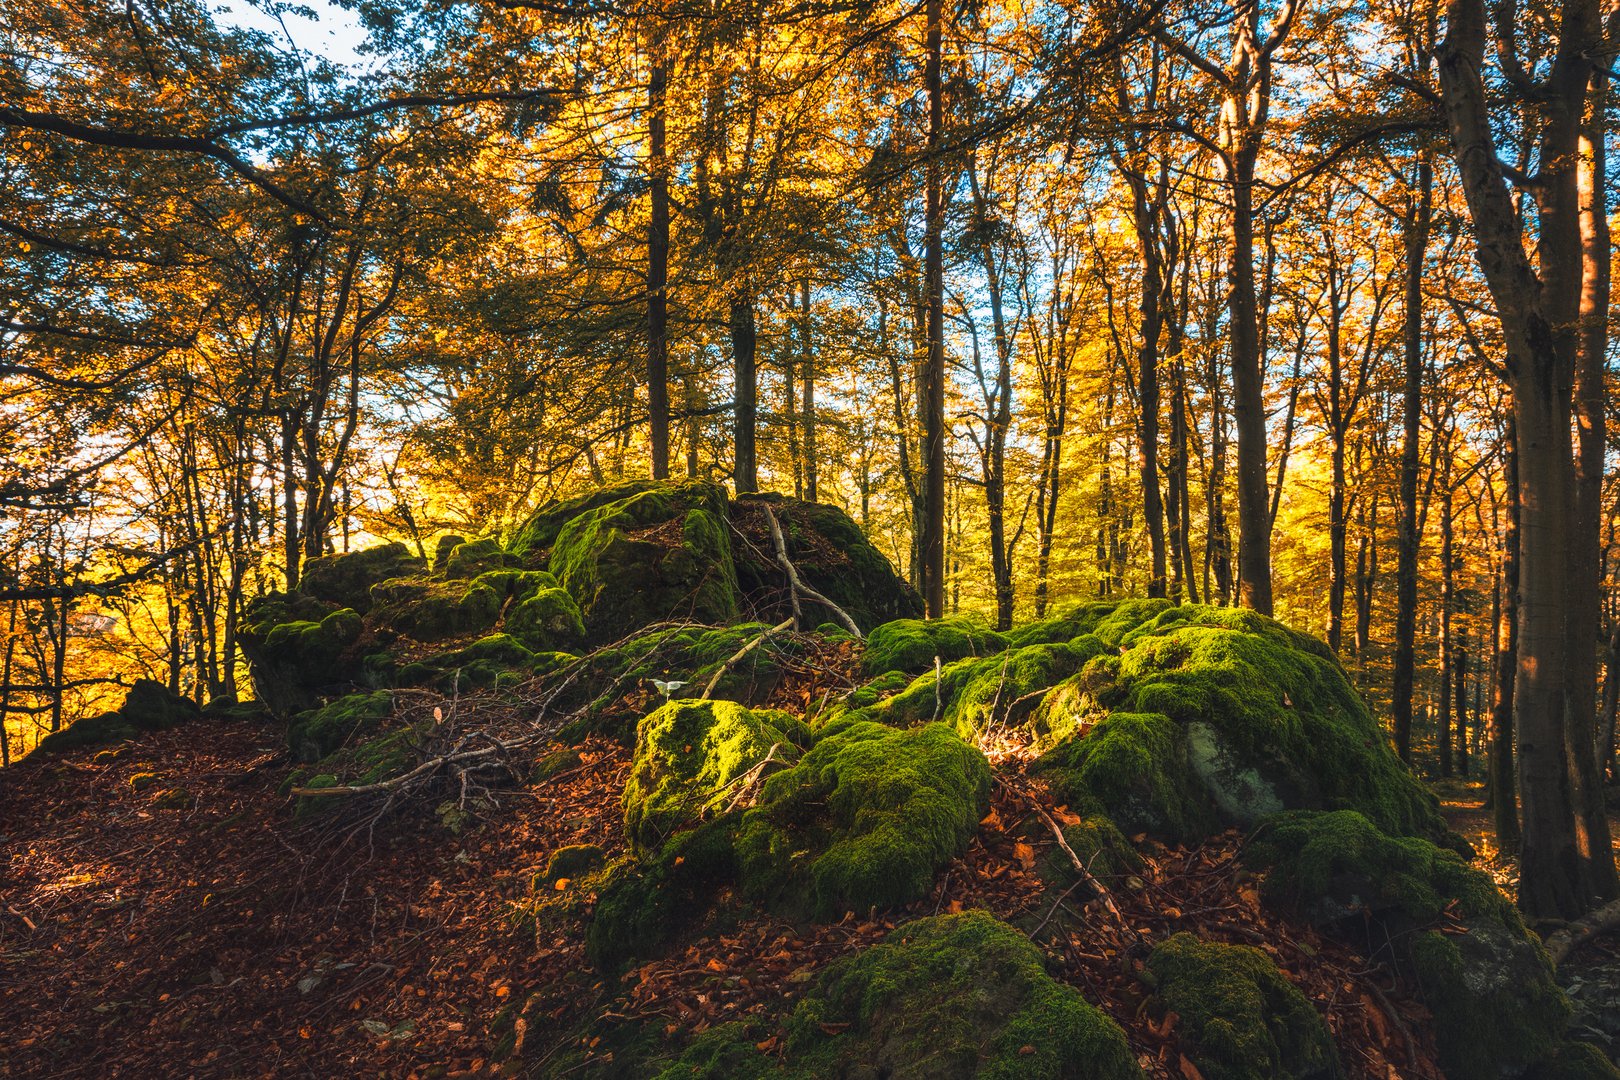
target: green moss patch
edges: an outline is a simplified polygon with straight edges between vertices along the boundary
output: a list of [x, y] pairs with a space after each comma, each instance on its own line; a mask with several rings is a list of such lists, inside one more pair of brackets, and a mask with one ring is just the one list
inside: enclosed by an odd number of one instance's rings
[[299, 714], [288, 727], [288, 744], [296, 760], [310, 763], [320, 761], [354, 740], [364, 740], [376, 731], [382, 719], [392, 711], [392, 694], [386, 690], [348, 695], [318, 709]]
[[739, 609], [724, 495], [717, 486], [696, 482], [662, 485], [589, 509], [568, 520], [558, 531], [552, 544], [549, 568], [579, 604], [589, 640], [596, 643], [616, 641], [650, 623], [672, 620], [718, 623], [735, 618]]
[[830, 725], [797, 765], [765, 781], [759, 805], [745, 814], [738, 838], [739, 869], [745, 894], [790, 910], [801, 909], [819, 919], [837, 918], [846, 912], [908, 903], [926, 894], [939, 867], [966, 848], [988, 808], [990, 773], [985, 757], [942, 723], [902, 731], [871, 722], [860, 721]]
[[[329, 611], [316, 619], [252, 623], [242, 636], [243, 647], [250, 659], [256, 696], [280, 716], [313, 706], [325, 687], [344, 681], [351, 670], [345, 656], [363, 632], [363, 618], [352, 607]], [[304, 605], [271, 603], [255, 612], [268, 621], [301, 609], [308, 613]]]
[[966, 1078], [1016, 1080], [1125, 1080], [1142, 1076], [1120, 1028], [1073, 989], [1047, 975], [1039, 950], [1017, 931], [980, 911], [916, 920], [895, 930], [887, 940], [828, 968], [789, 1020], [788, 1067], [805, 1076], [880, 1076], [903, 1080]]
[[599, 894], [587, 935], [587, 951], [593, 962], [605, 968], [617, 968], [633, 958], [653, 957], [669, 942], [707, 916], [718, 891], [736, 877], [734, 838], [737, 816], [733, 815], [675, 835], [656, 855], [642, 862], [619, 863], [598, 882], [585, 882], [586, 889], [599, 885]]
[[1116, 712], [1109, 715], [1083, 736], [1065, 741], [1038, 761], [1036, 770], [1046, 775], [1056, 797], [1078, 808], [1100, 807], [1129, 833], [1148, 832], [1178, 842], [1191, 841], [1217, 829], [1218, 820], [1187, 765], [1184, 730], [1166, 715], [1151, 713]]
[[[1091, 655], [1066, 643], [1044, 643], [1009, 649], [987, 657], [962, 659], [947, 665], [936, 675], [930, 672], [920, 676], [900, 693], [872, 708], [870, 717], [892, 724], [910, 724], [936, 718], [950, 724], [966, 738], [976, 739], [996, 727], [1022, 727], [1035, 712], [1046, 691], [1077, 671]], [[1042, 742], [1055, 741], [1048, 734]]]
[[988, 656], [1007, 647], [1007, 638], [989, 628], [979, 620], [968, 617], [954, 617], [940, 620], [901, 619], [878, 626], [867, 635], [862, 664], [869, 675], [898, 670], [914, 674], [932, 670], [937, 656], [942, 665], [968, 657]]
[[[1072, 771], [1083, 763], [1103, 804], [1176, 839], [1192, 839], [1192, 831], [1222, 822], [1251, 826], [1271, 813], [1290, 808], [1356, 809], [1390, 833], [1441, 838], [1446, 832], [1435, 798], [1403, 767], [1330, 651], [1321, 642], [1247, 610], [1145, 601], [1116, 604], [1104, 611], [1075, 613], [1066, 629], [1095, 623], [1090, 633], [1111, 650], [1092, 657], [1079, 674], [1054, 692], [1044, 720], [1053, 729], [1067, 721], [1083, 730], [1088, 716], [1110, 714], [1163, 719], [1120, 724], [1109, 719], [1069, 739], [1073, 743], [1143, 736], [1143, 745], [1132, 753], [1117, 745], [1104, 756], [1122, 763], [1131, 761], [1138, 775], [1101, 776], [1094, 762], [1099, 753], [1061, 745], [1048, 765]], [[1125, 806], [1115, 797], [1130, 786], [1137, 790], [1138, 800]], [[1139, 803], [1146, 787], [1155, 790], [1146, 809]]]
[[318, 557], [305, 563], [299, 589], [302, 594], [341, 607], [351, 608], [363, 614], [369, 609], [372, 586], [387, 579], [426, 574], [427, 564], [401, 543], [391, 543], [351, 553]]
[[638, 851], [655, 851], [671, 834], [723, 810], [742, 796], [741, 784], [757, 782], [768, 762], [788, 766], [800, 757], [800, 745], [809, 741], [808, 729], [789, 714], [772, 711], [753, 711], [730, 701], [690, 700], [670, 702], [646, 716], [638, 726], [634, 763], [622, 796], [627, 834]]
[[1266, 954], [1254, 948], [1201, 941], [1190, 934], [1180, 932], [1156, 947], [1146, 964], [1165, 1006], [1179, 1016], [1182, 1045], [1207, 1080], [1329, 1080], [1340, 1075], [1336, 1052], [1327, 1027], [1308, 999], [1282, 974]]
[[1250, 864], [1269, 870], [1261, 893], [1269, 903], [1364, 939], [1371, 951], [1392, 953], [1388, 958], [1417, 978], [1424, 1002], [1434, 1015], [1437, 1044], [1447, 1075], [1462, 1080], [1513, 1075], [1552, 1054], [1561, 1039], [1571, 1007], [1555, 983], [1547, 956], [1487, 875], [1466, 865], [1459, 856], [1418, 837], [1390, 837], [1359, 813], [1297, 812], [1278, 816], [1244, 853]]

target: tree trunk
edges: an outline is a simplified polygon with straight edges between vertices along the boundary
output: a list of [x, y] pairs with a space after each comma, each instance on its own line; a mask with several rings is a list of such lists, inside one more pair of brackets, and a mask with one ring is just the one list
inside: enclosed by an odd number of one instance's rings
[[1488, 800], [1491, 806], [1498, 847], [1505, 852], [1518, 852], [1521, 836], [1515, 778], [1514, 687], [1517, 670], [1517, 617], [1519, 517], [1516, 439], [1511, 416], [1504, 436], [1504, 484], [1507, 506], [1507, 519], [1502, 541], [1501, 564], [1495, 606], [1497, 610], [1492, 705], [1489, 731]]
[[1232, 287], [1229, 301], [1233, 398], [1232, 411], [1236, 431], [1239, 534], [1238, 566], [1241, 604], [1264, 614], [1273, 614], [1270, 547], [1271, 524], [1267, 432], [1258, 307], [1254, 277], [1254, 217], [1253, 213], [1254, 151], [1245, 148], [1234, 154], [1232, 233]]
[[648, 342], [647, 369], [649, 404], [651, 471], [654, 480], [669, 477], [670, 435], [667, 328], [667, 294], [670, 235], [670, 208], [667, 165], [665, 100], [669, 73], [662, 28], [656, 29], [649, 85], [649, 172], [651, 207], [648, 241], [647, 307]]
[[1469, 723], [1466, 693], [1466, 683], [1468, 663], [1466, 636], [1454, 647], [1454, 700], [1456, 711], [1456, 735], [1457, 739], [1456, 762], [1458, 775], [1465, 778], [1469, 776]]
[[1422, 281], [1431, 221], [1433, 174], [1427, 157], [1419, 159], [1415, 186], [1405, 224], [1404, 359], [1403, 436], [1397, 512], [1397, 544], [1395, 646], [1392, 695], [1393, 732], [1397, 751], [1403, 761], [1411, 762], [1412, 698], [1415, 667], [1416, 604], [1420, 533], [1417, 503], [1418, 476], [1420, 467], [1423, 371]]
[[758, 491], [758, 474], [756, 448], [757, 402], [756, 330], [753, 298], [744, 292], [733, 295], [730, 306], [730, 334], [733, 353], [735, 390], [734, 437], [735, 466], [734, 485], [738, 495]]
[[934, 620], [944, 615], [945, 587], [945, 428], [944, 409], [945, 387], [943, 277], [943, 230], [945, 211], [942, 152], [943, 134], [942, 32], [942, 0], [927, 0], [925, 81], [928, 104], [927, 154], [925, 186], [926, 214], [924, 296], [927, 312], [927, 346], [919, 394], [922, 416], [924, 475], [920, 550], [925, 614]]
[[801, 342], [802, 348], [804, 451], [804, 497], [811, 502], [818, 501], [818, 471], [817, 422], [815, 408], [815, 370], [812, 340], [812, 315], [810, 283], [808, 277], [801, 280], [800, 292], [803, 315]]
[[1437, 739], [1440, 775], [1448, 778], [1453, 772], [1451, 717], [1453, 698], [1453, 639], [1452, 613], [1454, 593], [1454, 533], [1452, 517], [1454, 496], [1449, 453], [1442, 453], [1441, 506], [1441, 577], [1439, 663], [1440, 704], [1438, 714]]

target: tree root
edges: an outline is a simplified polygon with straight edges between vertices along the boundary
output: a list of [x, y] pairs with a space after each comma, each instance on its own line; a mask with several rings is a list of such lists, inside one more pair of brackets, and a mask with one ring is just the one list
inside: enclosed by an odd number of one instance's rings
[[760, 502], [770, 527], [778, 563], [782, 566], [788, 577], [794, 613], [794, 627], [798, 629], [798, 621], [802, 617], [799, 602], [801, 596], [825, 607], [859, 640], [864, 636], [852, 617], [843, 609], [824, 595], [805, 584], [788, 556], [782, 531], [773, 510], [768, 503]]

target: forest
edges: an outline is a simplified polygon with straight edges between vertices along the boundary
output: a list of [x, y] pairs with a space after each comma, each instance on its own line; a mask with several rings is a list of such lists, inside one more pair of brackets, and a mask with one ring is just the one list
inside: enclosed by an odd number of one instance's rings
[[[807, 925], [851, 926], [841, 965], [785, 1021], [755, 1001], [744, 1037], [683, 1014], [656, 1040], [518, 993], [476, 1058], [536, 1076], [589, 1073], [601, 1037], [632, 1076], [742, 1076], [772, 1057], [793, 1075], [853, 1075], [852, 1031], [888, 1049], [926, 1021], [840, 1013], [857, 982], [916, 979], [903, 945], [874, 943], [887, 908], [948, 920], [915, 939], [1027, 965], [1025, 937], [1061, 932], [1076, 889], [1155, 992], [1133, 1014], [1082, 949], [1062, 979], [1108, 998], [1053, 1049], [1031, 1034], [1003, 1061], [982, 1037], [975, 1067], [903, 1060], [894, 1076], [1386, 1076], [1609, 1077], [1620, 1034], [1525, 1035], [1469, 1050], [1493, 1016], [1567, 1012], [1564, 958], [1619, 924], [1620, 476], [1612, 449], [1614, 111], [1620, 6], [1610, 0], [452, 0], [6, 0], [0, 31], [0, 801], [41, 838], [67, 832], [88, 804], [38, 780], [58, 753], [112, 746], [84, 763], [193, 813], [195, 794], [163, 782], [142, 740], [186, 718], [179, 754], [236, 752], [281, 739], [279, 826], [326, 838], [484, 821], [517, 775], [589, 818], [607, 805], [613, 839], [569, 840], [595, 858], [532, 880], [592, 882], [584, 915], [535, 886], [523, 924], [591, 972], [638, 960], [646, 993], [669, 941], [648, 928], [731, 903], [682, 876], [719, 858], [740, 902], [774, 914], [806, 881], [761, 854], [803, 834], [788, 780], [817, 760], [849, 786], [946, 785], [898, 811], [931, 854], [886, 853], [895, 886], [816, 876]], [[1302, 929], [1258, 978], [1268, 1017], [1308, 1013], [1255, 1072], [1194, 1020], [1212, 1007], [1173, 994], [1310, 908], [1306, 855], [1345, 845], [1441, 905], [1375, 907], [1391, 934], [1506, 934], [1528, 1001], [1462, 1004], [1419, 955], [1384, 958], [1397, 990], [1342, 986], [1366, 1005], [1353, 1037], [1331, 980], [1299, 997]], [[1191, 925], [1153, 947], [1136, 921], [1192, 910], [1194, 865], [1262, 898], [1240, 931]], [[44, 918], [1, 878], [0, 997], [28, 982], [11, 938]], [[1006, 882], [1038, 875], [1031, 843], [1068, 873], [1026, 926]], [[415, 1026], [356, 1035], [394, 1048], [382, 1075], [406, 1075]], [[550, 1021], [588, 1046], [523, 1058]], [[334, 1049], [286, 1075], [346, 1075], [355, 1063]], [[686, 738], [719, 749], [690, 776], [671, 747]], [[951, 824], [931, 822], [951, 783], [975, 792]], [[45, 1033], [27, 1067], [65, 1076]], [[884, 745], [898, 780], [850, 763]], [[200, 1075], [257, 1075], [247, 1065], [193, 1062]], [[1059, 1023], [1018, 1013], [1007, 1033]], [[1534, 965], [1544, 938], [1561, 983]]]

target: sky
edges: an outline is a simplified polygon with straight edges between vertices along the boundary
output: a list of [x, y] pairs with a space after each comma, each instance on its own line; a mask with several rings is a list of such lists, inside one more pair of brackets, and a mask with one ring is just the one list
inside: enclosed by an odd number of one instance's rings
[[259, 30], [290, 42], [302, 50], [350, 67], [364, 67], [367, 61], [356, 51], [364, 40], [364, 34], [354, 13], [343, 9], [329, 0], [304, 0], [297, 6], [313, 13], [314, 18], [289, 13], [278, 18], [265, 13], [251, 0], [214, 0], [213, 6], [222, 24]]

